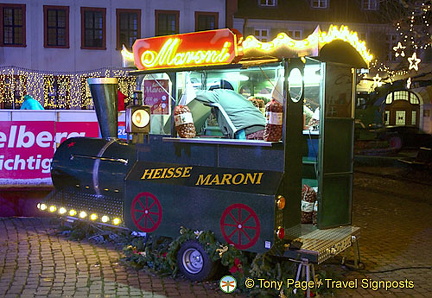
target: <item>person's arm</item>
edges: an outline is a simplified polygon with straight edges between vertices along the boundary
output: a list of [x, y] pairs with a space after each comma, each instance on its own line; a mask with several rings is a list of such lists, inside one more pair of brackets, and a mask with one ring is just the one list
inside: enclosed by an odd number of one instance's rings
[[196, 91], [196, 95], [195, 99], [196, 99], [201, 102], [215, 103], [219, 103], [219, 101], [218, 97], [216, 93], [212, 91], [206, 91], [198, 90], [200, 91]]

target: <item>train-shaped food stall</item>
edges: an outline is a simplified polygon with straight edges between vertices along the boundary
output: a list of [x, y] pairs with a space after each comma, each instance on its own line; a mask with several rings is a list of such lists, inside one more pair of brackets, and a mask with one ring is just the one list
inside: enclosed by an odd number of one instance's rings
[[[176, 238], [181, 226], [196, 230], [213, 231], [219, 241], [233, 245], [238, 249], [261, 253], [276, 247], [274, 254], [303, 262], [319, 263], [355, 245], [360, 229], [351, 225], [353, 169], [354, 100], [357, 69], [367, 67], [370, 56], [362, 42], [345, 27], [331, 27], [329, 32], [316, 31], [304, 40], [295, 40], [281, 33], [271, 42], [261, 42], [250, 36], [244, 39], [238, 34], [226, 29], [140, 39], [135, 42], [132, 53], [124, 53], [125, 66], [132, 59], [137, 69], [129, 72], [137, 77], [137, 91], [126, 112], [128, 140], [117, 139], [117, 87], [115, 78], [88, 79], [103, 138], [71, 138], [63, 142], [57, 150], [52, 163], [52, 178], [55, 189], [38, 207], [70, 218], [124, 227], [130, 230]], [[211, 271], [202, 250], [193, 246], [180, 249], [180, 270], [189, 278], [199, 280], [208, 278]], [[236, 116], [248, 117], [247, 112], [251, 107], [260, 113], [253, 122], [240, 125]], [[179, 126], [191, 123], [196, 136], [180, 137]], [[315, 190], [317, 202], [305, 200], [305, 188]], [[278, 112], [259, 109], [276, 101], [282, 109]], [[315, 223], [302, 221], [302, 212], [316, 215]], [[281, 138], [267, 138], [269, 128], [274, 128]], [[175, 113], [177, 106], [187, 106], [190, 113]], [[259, 134], [260, 129], [247, 132], [253, 126], [260, 128], [265, 137]], [[243, 101], [241, 107], [235, 105], [236, 100]]]

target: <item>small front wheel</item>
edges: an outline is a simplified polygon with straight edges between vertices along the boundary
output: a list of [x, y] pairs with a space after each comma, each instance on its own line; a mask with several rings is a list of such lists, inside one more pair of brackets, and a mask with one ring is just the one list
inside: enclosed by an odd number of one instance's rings
[[184, 243], [179, 250], [177, 257], [177, 263], [180, 271], [189, 279], [195, 281], [201, 281], [211, 279], [215, 274], [217, 272], [218, 266], [217, 262], [212, 261], [210, 257], [199, 242], [193, 240], [189, 240]]
[[395, 134], [396, 135], [392, 135], [387, 138], [390, 148], [394, 149], [398, 151], [403, 147], [403, 141], [401, 137], [399, 135]]

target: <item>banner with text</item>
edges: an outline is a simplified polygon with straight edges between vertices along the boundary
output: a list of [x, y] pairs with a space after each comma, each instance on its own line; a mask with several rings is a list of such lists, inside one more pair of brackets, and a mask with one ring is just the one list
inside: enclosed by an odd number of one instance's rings
[[80, 136], [95, 137], [99, 137], [99, 128], [97, 122], [66, 122], [44, 121], [0, 121], [0, 179], [41, 179], [50, 177], [50, 167], [54, 152], [58, 145], [67, 138]]

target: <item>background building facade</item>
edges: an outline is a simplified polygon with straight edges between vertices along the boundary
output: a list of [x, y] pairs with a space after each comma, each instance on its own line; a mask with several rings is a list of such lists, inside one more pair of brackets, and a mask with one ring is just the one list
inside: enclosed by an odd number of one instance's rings
[[120, 49], [123, 42], [129, 49], [135, 39], [169, 34], [190, 32], [225, 27], [225, 0], [202, 1], [198, 0], [148, 0], [144, 1], [134, 0], [56, 0], [48, 1], [20, 0], [5, 0], [0, 2], [1, 35], [0, 54], [0, 66], [13, 66], [42, 71], [84, 71], [96, 69], [103, 67], [121, 67], [121, 61]]
[[122, 69], [121, 49], [123, 45], [130, 50], [136, 39], [156, 36], [222, 28], [226, 27], [225, 0], [214, 0], [210, 1], [190, 0], [68, 0], [36, 1], [32, 0], [6, 0], [0, 2], [0, 108], [19, 109], [24, 94], [30, 94], [43, 104], [46, 109], [92, 109], [92, 101], [85, 81], [89, 77], [120, 77], [120, 90], [128, 96], [136, 86], [126, 76], [126, 70]]

